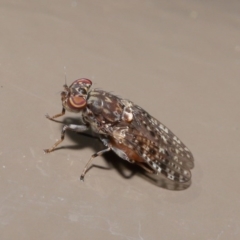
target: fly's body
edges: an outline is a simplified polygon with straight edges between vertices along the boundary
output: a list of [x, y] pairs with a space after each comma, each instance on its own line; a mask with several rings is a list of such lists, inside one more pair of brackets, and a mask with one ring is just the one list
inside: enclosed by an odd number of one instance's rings
[[62, 136], [60, 140], [56, 142], [52, 148], [45, 150], [45, 152], [50, 152], [54, 150], [59, 143], [63, 141], [65, 132], [68, 129], [79, 132], [82, 132], [90, 129], [98, 135], [100, 139], [107, 148], [93, 155], [87, 164], [81, 176], [81, 180], [83, 180], [86, 172], [93, 158], [111, 150], [115, 152], [119, 157], [132, 163], [138, 164], [148, 172], [155, 174], [162, 174], [171, 180], [178, 182], [188, 182], [191, 178], [191, 173], [190, 171], [193, 167], [193, 156], [186, 146], [165, 126], [140, 107], [128, 100], [121, 98], [103, 90], [96, 89], [89, 91], [92, 83], [89, 79], [80, 79], [73, 82], [69, 87], [66, 84], [62, 93], [63, 112], [52, 117], [46, 116], [51, 120], [63, 115], [66, 110], [81, 114], [83, 125], [64, 125], [62, 132]]

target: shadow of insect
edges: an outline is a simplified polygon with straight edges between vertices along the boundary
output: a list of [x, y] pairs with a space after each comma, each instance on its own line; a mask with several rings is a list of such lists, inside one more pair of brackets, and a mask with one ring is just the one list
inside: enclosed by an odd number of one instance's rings
[[[108, 168], [94, 163], [88, 168], [87, 172], [93, 168], [97, 168], [105, 170], [109, 170], [114, 169], [118, 172], [119, 175], [126, 179], [130, 179], [136, 175], [142, 178], [152, 184], [158, 187], [164, 188], [170, 190], [182, 190], [186, 189], [191, 186], [191, 181], [184, 183], [177, 183], [170, 180], [160, 174], [158, 175], [149, 174], [140, 167], [135, 164], [132, 164], [122, 159], [112, 151], [102, 154], [102, 158], [107, 162]], [[72, 141], [77, 144], [71, 145], [62, 145], [54, 150], [67, 149], [82, 150], [90, 147], [93, 151], [93, 153], [98, 152], [103, 148], [103, 144], [98, 137], [94, 135], [91, 131], [87, 131], [83, 133], [78, 133], [71, 131], [67, 131], [66, 134]], [[63, 124], [81, 124], [78, 118], [72, 118], [68, 117], [63, 119]]]

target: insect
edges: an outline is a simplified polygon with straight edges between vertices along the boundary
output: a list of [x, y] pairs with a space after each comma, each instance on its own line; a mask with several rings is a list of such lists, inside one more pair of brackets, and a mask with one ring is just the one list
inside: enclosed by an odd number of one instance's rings
[[51, 152], [64, 140], [65, 132], [68, 130], [79, 132], [83, 132], [90, 129], [98, 136], [106, 148], [92, 155], [85, 167], [81, 175], [80, 179], [84, 181], [84, 177], [94, 158], [112, 150], [121, 158], [130, 162], [137, 164], [149, 173], [156, 174], [162, 174], [170, 180], [181, 183], [188, 182], [191, 178], [191, 174], [190, 170], [194, 165], [193, 155], [189, 150], [168, 128], [153, 117], [143, 109], [132, 102], [121, 98], [103, 90], [96, 89], [90, 90], [92, 83], [90, 79], [82, 78], [73, 82], [70, 86], [64, 85], [64, 91], [61, 92], [62, 107], [62, 112], [51, 117], [46, 115], [48, 119], [58, 122], [56, 118], [64, 115], [66, 110], [73, 112], [78, 113], [82, 123], [81, 125], [76, 125], [72, 124], [63, 126], [61, 135], [61, 139], [56, 142], [51, 148], [44, 150], [47, 154]]

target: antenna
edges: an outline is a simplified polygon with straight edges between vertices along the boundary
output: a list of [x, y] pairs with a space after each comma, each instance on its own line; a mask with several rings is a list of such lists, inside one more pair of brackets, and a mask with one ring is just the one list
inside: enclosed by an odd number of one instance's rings
[[66, 70], [66, 66], [64, 66], [64, 70], [65, 78], [65, 86], [67, 86], [67, 77]]

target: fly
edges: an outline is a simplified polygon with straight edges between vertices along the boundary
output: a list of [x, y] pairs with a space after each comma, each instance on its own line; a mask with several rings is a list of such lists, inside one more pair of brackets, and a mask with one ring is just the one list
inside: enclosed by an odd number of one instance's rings
[[191, 178], [191, 170], [194, 166], [194, 159], [192, 154], [179, 138], [174, 134], [164, 125], [139, 106], [130, 101], [114, 95], [105, 91], [97, 89], [90, 90], [92, 83], [90, 79], [82, 78], [73, 82], [70, 86], [64, 85], [64, 89], [61, 93], [62, 107], [62, 112], [51, 117], [48, 115], [45, 116], [50, 120], [56, 121], [55, 119], [64, 115], [66, 110], [72, 112], [78, 113], [82, 122], [81, 126], [72, 124], [63, 126], [61, 134], [61, 139], [56, 142], [51, 148], [44, 150], [47, 154], [51, 152], [63, 141], [67, 130], [71, 130], [77, 132], [83, 132], [90, 129], [95, 132], [104, 145], [106, 149], [93, 154], [85, 166], [80, 178], [83, 181], [88, 169], [91, 165], [94, 158], [112, 150], [121, 158], [135, 164], [140, 166], [149, 173], [154, 174], [162, 174], [170, 180], [181, 183], [188, 182]]

